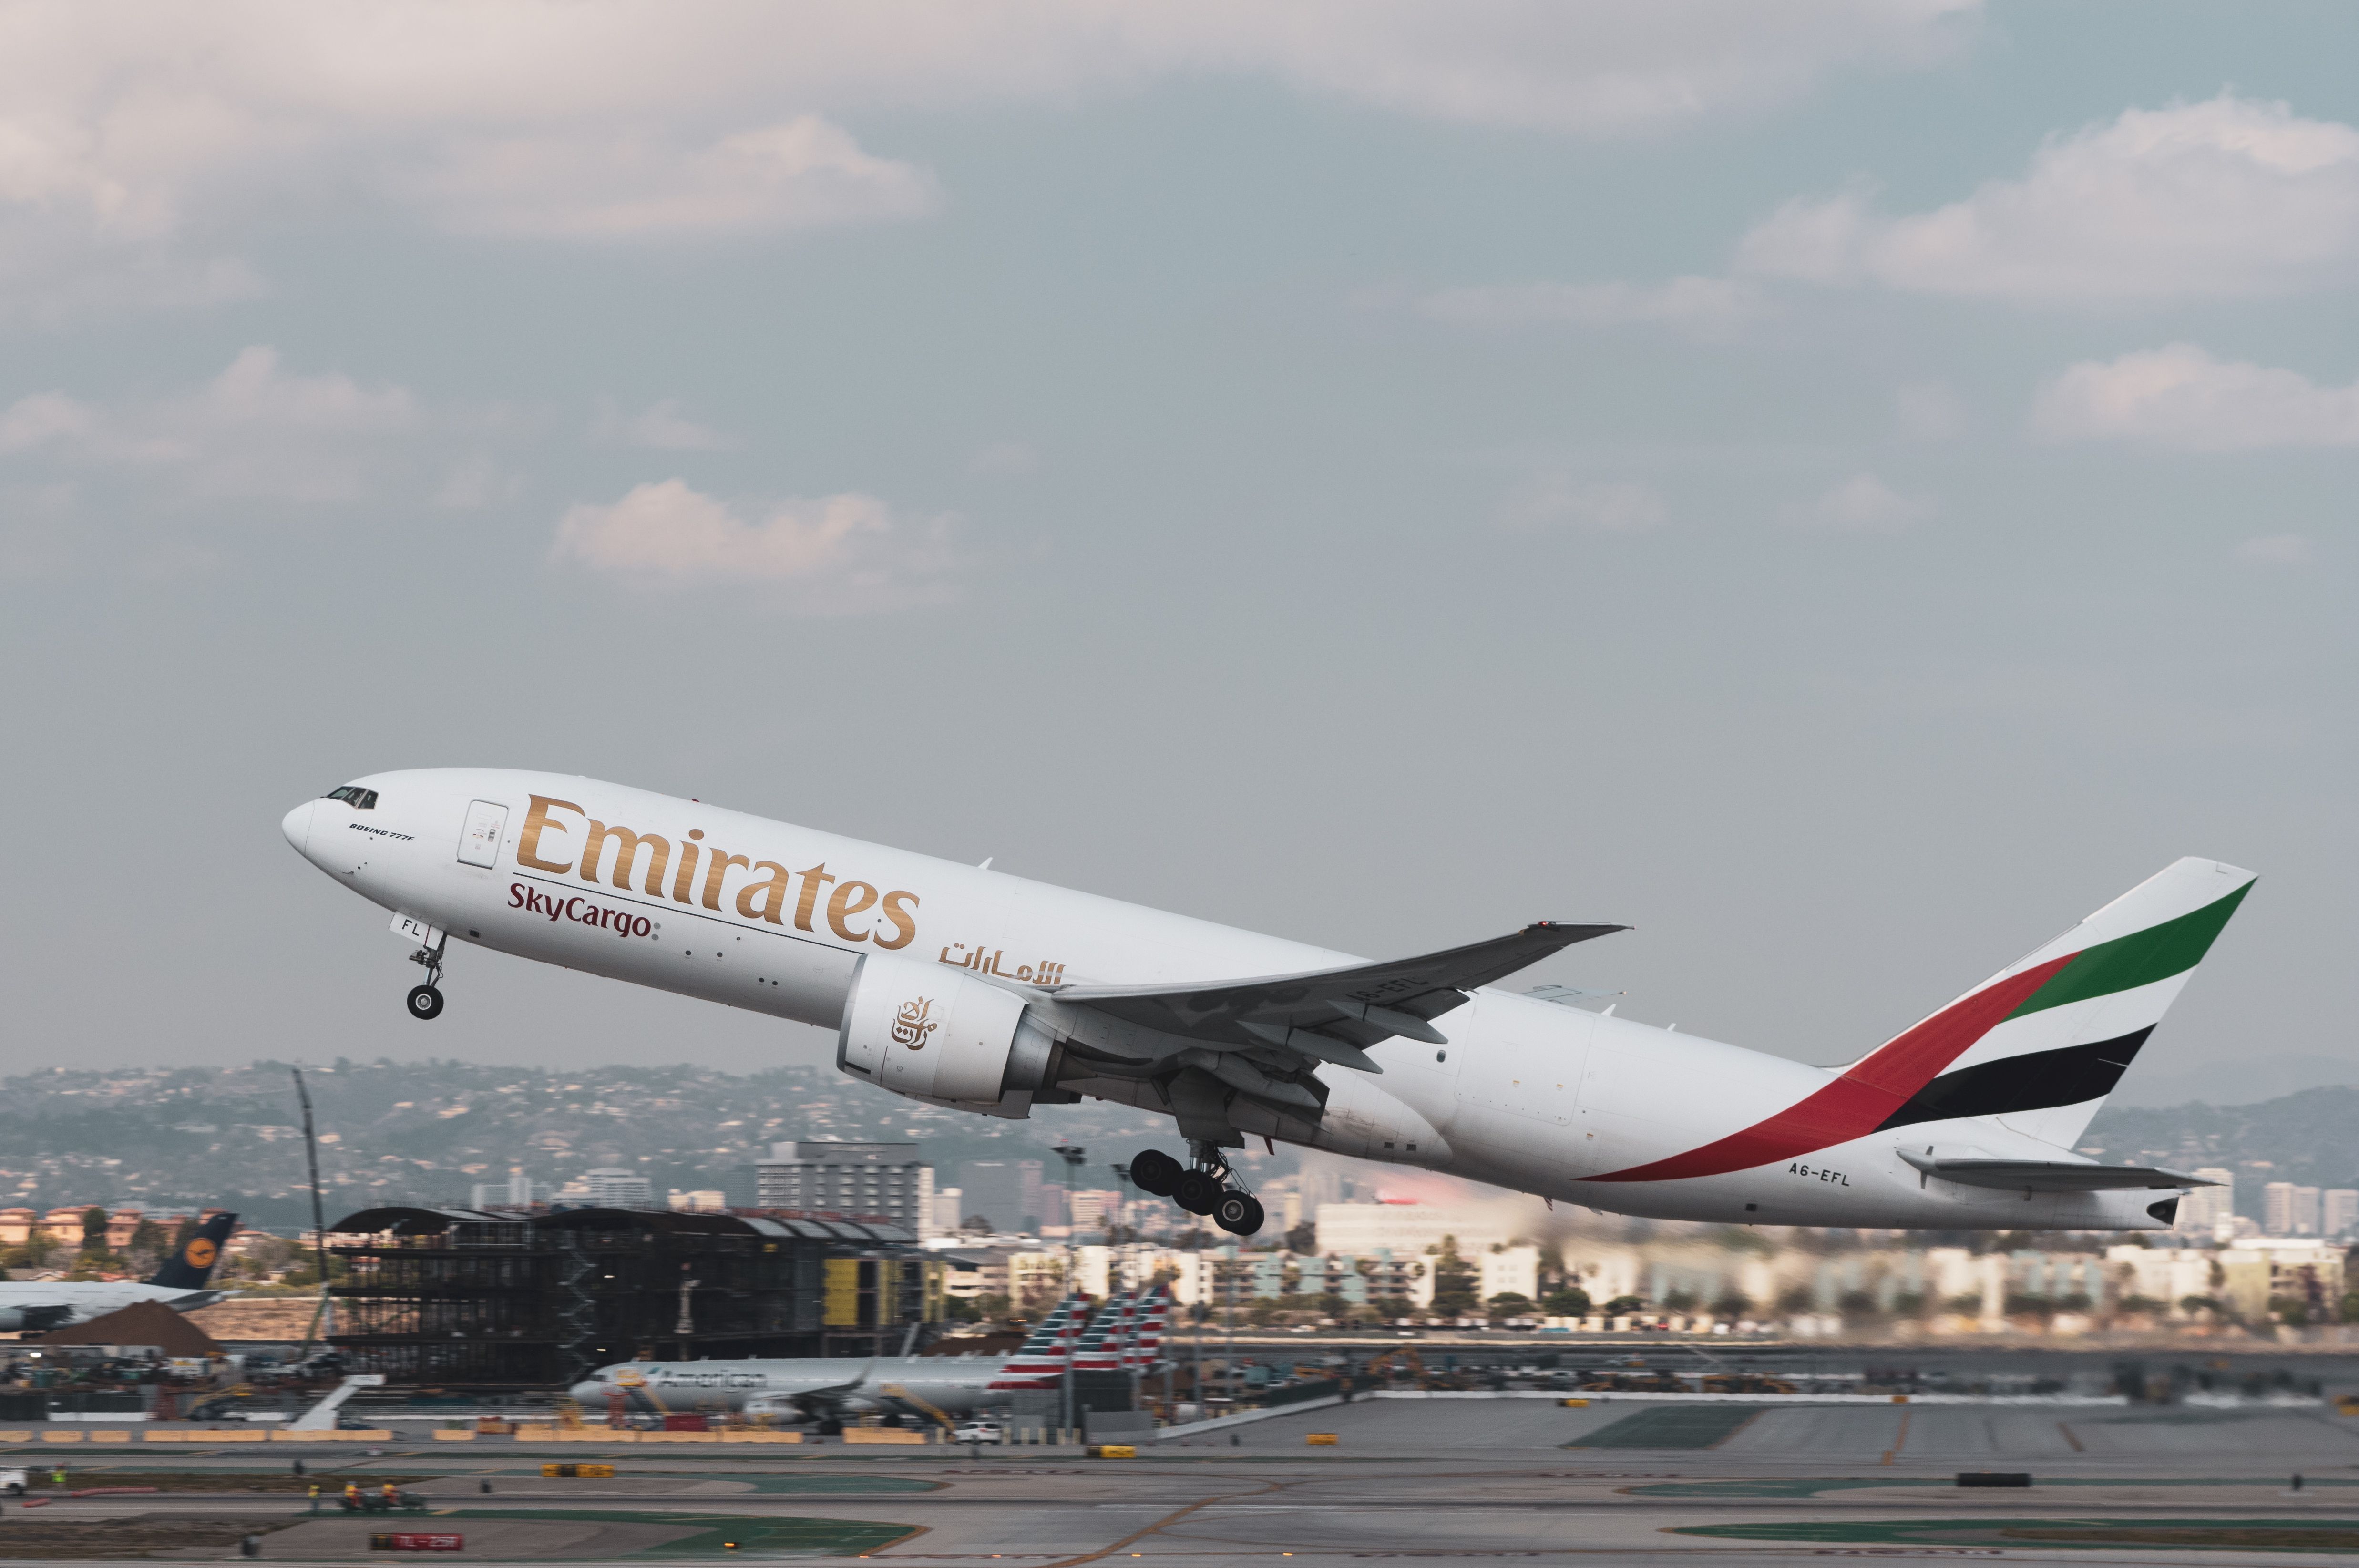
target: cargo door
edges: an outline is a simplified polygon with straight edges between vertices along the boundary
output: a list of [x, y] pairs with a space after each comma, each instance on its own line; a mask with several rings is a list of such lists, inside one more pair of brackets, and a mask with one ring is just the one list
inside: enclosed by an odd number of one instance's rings
[[458, 846], [458, 861], [462, 864], [486, 868], [495, 867], [508, 814], [506, 805], [476, 800], [468, 808]]

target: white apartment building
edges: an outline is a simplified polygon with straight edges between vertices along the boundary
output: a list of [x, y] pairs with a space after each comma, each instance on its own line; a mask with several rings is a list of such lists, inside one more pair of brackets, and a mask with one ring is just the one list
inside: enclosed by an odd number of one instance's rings
[[591, 1206], [622, 1208], [655, 1208], [651, 1180], [642, 1173], [626, 1168], [601, 1168], [585, 1171], [558, 1195], [561, 1197], [573, 1197]]
[[508, 1178], [503, 1182], [480, 1182], [473, 1184], [469, 1207], [479, 1210], [500, 1208], [527, 1208], [549, 1196], [546, 1187], [527, 1177], [521, 1168], [512, 1167]]
[[2268, 1182], [2264, 1188], [2263, 1231], [2270, 1236], [2313, 1236], [2321, 1234], [2321, 1188], [2287, 1182]]
[[2233, 1233], [2235, 1219], [2234, 1171], [2223, 1168], [2200, 1168], [2192, 1173], [2217, 1185], [2194, 1189], [2182, 1197], [2172, 1226], [2178, 1234], [2212, 1238]]
[[1509, 1201], [1460, 1204], [1321, 1203], [1315, 1211], [1316, 1249], [1320, 1254], [1367, 1255], [1381, 1251], [1397, 1255], [1421, 1255], [1447, 1236], [1453, 1236], [1459, 1255], [1471, 1260], [1492, 1247], [1520, 1239], [1517, 1227], [1533, 1225], [1530, 1217]]
[[774, 1145], [772, 1159], [756, 1161], [757, 1206], [764, 1208], [882, 1217], [919, 1236], [927, 1233], [934, 1217], [934, 1171], [919, 1160], [917, 1143], [806, 1140]]
[[2321, 1193], [2321, 1236], [2336, 1238], [2347, 1237], [2359, 1229], [2359, 1189], [2326, 1189]]

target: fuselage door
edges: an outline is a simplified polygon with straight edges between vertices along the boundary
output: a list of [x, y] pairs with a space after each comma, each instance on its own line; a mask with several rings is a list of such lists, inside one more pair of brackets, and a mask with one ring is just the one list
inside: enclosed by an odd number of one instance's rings
[[470, 803], [457, 850], [460, 863], [487, 868], [495, 866], [508, 813], [506, 806], [479, 800]]

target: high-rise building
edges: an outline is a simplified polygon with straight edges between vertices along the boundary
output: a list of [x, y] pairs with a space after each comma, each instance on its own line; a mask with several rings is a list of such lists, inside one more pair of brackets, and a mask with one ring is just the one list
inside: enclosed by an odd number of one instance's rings
[[954, 1236], [960, 1232], [963, 1225], [962, 1189], [954, 1186], [936, 1189], [929, 1225], [924, 1234], [929, 1236]]
[[528, 1208], [548, 1196], [543, 1186], [527, 1177], [520, 1167], [512, 1167], [508, 1179], [501, 1182], [481, 1182], [472, 1185], [470, 1207], [479, 1210], [496, 1208]]
[[2321, 1189], [2289, 1182], [2271, 1182], [2265, 1187], [2263, 1229], [2270, 1236], [2319, 1236], [2321, 1214]]
[[995, 1230], [1004, 1233], [1033, 1232], [1047, 1220], [1042, 1199], [1042, 1162], [1037, 1160], [974, 1161], [961, 1169], [963, 1206], [967, 1214], [985, 1216]]
[[2234, 1197], [2234, 1171], [2224, 1168], [2200, 1168], [2192, 1173], [2217, 1185], [2193, 1189], [2181, 1199], [2173, 1228], [2182, 1234], [2210, 1237], [2224, 1225], [2233, 1225], [2235, 1217]]
[[917, 1143], [807, 1140], [774, 1145], [772, 1159], [756, 1162], [759, 1207], [881, 1217], [917, 1235], [923, 1234], [932, 1217], [936, 1193], [933, 1169], [919, 1160]]
[[2321, 1192], [2321, 1236], [2338, 1238], [2347, 1236], [2359, 1228], [2359, 1189], [2326, 1189]]
[[585, 1171], [577, 1181], [582, 1201], [592, 1206], [621, 1208], [651, 1208], [656, 1207], [651, 1181], [645, 1174], [625, 1168], [601, 1168]]

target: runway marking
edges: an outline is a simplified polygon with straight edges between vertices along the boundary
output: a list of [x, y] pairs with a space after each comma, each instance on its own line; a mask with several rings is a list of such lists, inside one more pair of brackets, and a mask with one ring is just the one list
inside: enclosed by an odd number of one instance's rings
[[1884, 1452], [1879, 1461], [1880, 1465], [1890, 1466], [1894, 1462], [1895, 1456], [1903, 1450], [1907, 1440], [1913, 1410], [1905, 1407], [1900, 1412], [1900, 1419], [1893, 1445]]
[[[1211, 1505], [1228, 1501], [1240, 1494], [1226, 1494], [1204, 1497], [1185, 1506], [1096, 1551], [1052, 1561], [1049, 1568], [1079, 1568], [1082, 1565], [1101, 1561]], [[1288, 1483], [1261, 1483], [1263, 1496], [1277, 1491]]]
[[2058, 1430], [2074, 1452], [2085, 1452], [2085, 1446], [2065, 1421], [2060, 1420], [2056, 1424]]

